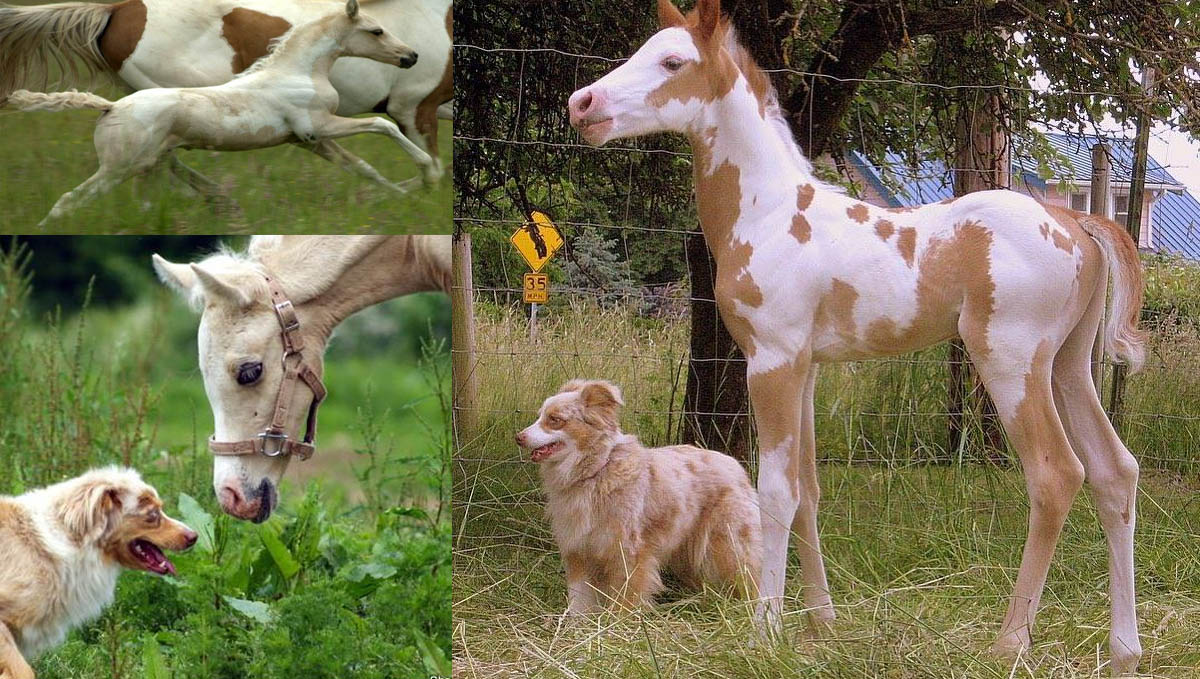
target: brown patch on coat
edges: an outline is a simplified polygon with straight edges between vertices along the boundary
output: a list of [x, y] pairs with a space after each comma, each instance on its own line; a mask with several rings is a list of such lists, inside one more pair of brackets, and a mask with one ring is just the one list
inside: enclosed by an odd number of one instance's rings
[[797, 209], [802, 211], [811, 205], [815, 195], [815, 187], [811, 184], [804, 184], [798, 188], [797, 203]]
[[805, 184], [797, 187], [797, 197], [796, 206], [797, 212], [793, 218], [789, 232], [801, 244], [808, 242], [811, 236], [811, 226], [802, 212], [812, 203], [815, 193], [815, 188], [810, 184]]
[[977, 221], [967, 221], [956, 225], [955, 233], [949, 238], [931, 240], [920, 259], [916, 293], [917, 311], [910, 326], [900, 329], [890, 317], [872, 321], [866, 331], [866, 339], [871, 347], [882, 352], [925, 345], [954, 334], [953, 308], [959, 307], [959, 323], [965, 337], [973, 338], [973, 358], [979, 362], [991, 352], [987, 342], [987, 327], [995, 308], [995, 286], [991, 273], [991, 231]]
[[727, 55], [718, 55], [715, 65], [709, 61], [692, 61], [687, 63], [677, 72], [646, 96], [646, 102], [650, 107], [661, 108], [673, 100], [685, 104], [695, 99], [705, 104], [713, 102], [729, 93], [736, 81], [738, 70]]
[[221, 35], [234, 51], [231, 67], [234, 74], [239, 73], [247, 69], [258, 59], [267, 54], [271, 40], [283, 34], [291, 28], [291, 24], [285, 19], [253, 10], [241, 8], [235, 8], [222, 17], [222, 28]]
[[851, 343], [856, 337], [856, 326], [853, 314], [854, 306], [859, 296], [857, 290], [851, 285], [840, 279], [833, 278], [831, 289], [822, 296], [818, 303], [815, 314], [814, 323], [817, 328], [826, 328], [832, 330], [835, 334]]
[[893, 235], [894, 231], [894, 224], [890, 221], [885, 219], [881, 219], [876, 222], [875, 230], [881, 240], [885, 241]]
[[914, 262], [916, 239], [916, 229], [912, 227], [904, 227], [900, 229], [897, 241], [897, 246], [899, 251], [909, 268], [913, 268]]
[[1005, 426], [1012, 436], [1030, 485], [1029, 491], [1033, 502], [1048, 505], [1052, 511], [1066, 513], [1084, 481], [1085, 473], [1084, 467], [1072, 450], [1061, 423], [1056, 415], [1051, 386], [1051, 374], [1054, 357], [1058, 347], [1048, 339], [1042, 339], [1036, 348], [1029, 371], [1024, 377], [1024, 393], [1010, 420], [1005, 421]]
[[799, 357], [793, 361], [764, 372], [752, 374], [747, 379], [749, 392], [755, 409], [754, 416], [757, 432], [760, 438], [760, 455], [778, 454], [778, 449], [791, 435], [794, 439], [785, 453], [788, 457], [785, 471], [789, 489], [793, 498], [800, 498], [801, 434], [798, 426], [800, 401], [804, 388], [804, 379], [809, 367], [808, 361]]
[[869, 218], [869, 209], [864, 203], [858, 203], [846, 209], [848, 217], [859, 223], [866, 223]]
[[752, 357], [756, 350], [753, 327], [749, 321], [738, 313], [736, 301], [751, 307], [761, 306], [763, 300], [762, 292], [753, 279], [748, 268], [754, 246], [733, 237], [732, 230], [740, 214], [740, 168], [726, 161], [709, 172], [712, 159], [710, 139], [716, 130], [709, 130], [704, 138], [696, 137], [692, 138], [694, 183], [699, 215], [706, 242], [717, 266], [714, 292], [721, 317], [731, 335], [748, 357]]
[[134, 51], [144, 32], [147, 18], [147, 10], [143, 0], [127, 0], [111, 5], [111, 12], [109, 20], [99, 39], [99, 50], [105, 61], [113, 71], [119, 71], [125, 61]]
[[[440, 105], [453, 99], [453, 58], [452, 49], [448, 55], [442, 78], [434, 89], [417, 105], [415, 115], [415, 124], [418, 132], [424, 137], [428, 151], [433, 158], [438, 158], [438, 129], [437, 110]], [[447, 33], [452, 39], [453, 33], [453, 11], [452, 7], [447, 10], [445, 21]]]

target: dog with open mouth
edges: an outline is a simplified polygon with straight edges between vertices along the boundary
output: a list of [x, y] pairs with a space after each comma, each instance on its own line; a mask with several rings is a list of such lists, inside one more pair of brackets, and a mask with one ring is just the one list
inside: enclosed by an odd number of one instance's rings
[[758, 596], [755, 581], [761, 559], [761, 524], [757, 496], [742, 465], [728, 455], [687, 445], [645, 448], [635, 436], [622, 433], [618, 425], [619, 408], [624, 405], [619, 387], [604, 381], [572, 380], [543, 402], [537, 421], [516, 435], [516, 441], [537, 462], [547, 497], [547, 513], [566, 569], [569, 614], [586, 613], [609, 601], [629, 608], [649, 604], [662, 587], [661, 570], [666, 567], [692, 588], [706, 582], [750, 598]]
[[184, 524], [165, 515], [156, 490], [144, 482], [135, 470], [110, 467], [90, 471], [73, 479], [14, 497], [0, 497], [0, 678], [33, 679], [34, 673], [26, 660], [62, 642], [71, 628], [96, 618], [113, 599], [118, 576], [123, 568], [142, 570], [161, 575], [175, 575], [175, 568], [163, 550], [181, 551], [192, 547], [198, 535]]

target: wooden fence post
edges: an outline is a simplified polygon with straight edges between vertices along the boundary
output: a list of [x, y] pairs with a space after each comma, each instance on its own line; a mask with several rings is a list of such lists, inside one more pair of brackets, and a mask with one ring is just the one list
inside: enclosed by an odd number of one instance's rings
[[[955, 166], [953, 174], [955, 196], [961, 196], [975, 191], [1011, 187], [1010, 143], [1001, 118], [1001, 104], [999, 95], [992, 94], [981, 103], [961, 101]], [[980, 414], [986, 449], [1003, 453], [1005, 449], [1002, 430], [992, 400], [976, 381], [962, 340], [954, 339], [950, 345], [948, 359], [950, 372], [948, 387], [948, 449], [953, 455], [963, 444], [964, 411], [968, 402], [973, 402]]]
[[453, 237], [453, 279], [451, 293], [452, 315], [452, 338], [451, 342], [453, 403], [453, 423], [456, 445], [461, 445], [463, 434], [475, 434], [478, 420], [478, 397], [476, 369], [475, 338], [473, 315], [473, 287], [471, 241], [470, 234], [459, 230]]
[[[1111, 183], [1111, 166], [1108, 146], [1103, 142], [1098, 142], [1092, 148], [1091, 196], [1089, 210], [1091, 214], [1107, 217], [1107, 206]], [[1102, 397], [1103, 365], [1105, 335], [1104, 330], [1107, 311], [1107, 305], [1102, 316], [1093, 348], [1092, 365], [1092, 375], [1097, 395]]]
[[[1132, 173], [1130, 183], [1126, 229], [1137, 247], [1140, 241], [1140, 227], [1142, 212], [1142, 199], [1148, 162], [1148, 146], [1150, 127], [1152, 122], [1147, 111], [1143, 110], [1138, 113]], [[1125, 365], [1115, 365], [1113, 370], [1109, 404], [1109, 415], [1114, 427], [1120, 431], [1125, 387]], [[1152, 68], [1147, 66], [1143, 72], [1143, 88], [1147, 94], [1152, 90], [1154, 73]]]

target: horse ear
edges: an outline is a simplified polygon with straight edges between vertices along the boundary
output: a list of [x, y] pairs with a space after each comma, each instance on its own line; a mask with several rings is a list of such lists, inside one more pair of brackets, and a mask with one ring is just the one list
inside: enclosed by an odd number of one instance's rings
[[698, 34], [701, 39], [707, 43], [712, 43], [718, 27], [720, 23], [721, 13], [720, 0], [699, 0], [696, 8], [699, 16], [698, 30]]
[[673, 4], [672, 0], [657, 0], [657, 6], [659, 26], [662, 29], [681, 26], [685, 24], [685, 18], [681, 11]]
[[196, 277], [189, 265], [170, 262], [155, 253], [152, 257], [153, 268], [161, 281], [185, 297], [190, 297], [196, 282]]
[[348, 0], [346, 7], [346, 13], [350, 19], [355, 19], [358, 14], [359, 5], [357, 0]]
[[248, 307], [252, 301], [245, 292], [221, 280], [213, 274], [194, 263], [189, 265], [191, 270], [194, 274], [197, 282], [205, 297], [211, 299], [215, 298], [225, 300], [240, 307]]

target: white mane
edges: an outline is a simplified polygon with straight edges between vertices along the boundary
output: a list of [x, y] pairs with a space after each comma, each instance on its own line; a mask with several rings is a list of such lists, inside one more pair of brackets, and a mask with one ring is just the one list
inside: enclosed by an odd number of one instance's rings
[[[812, 178], [812, 182], [820, 189], [845, 194], [845, 188], [828, 183], [816, 178], [811, 161], [806, 157], [795, 140], [786, 118], [786, 113], [780, 104], [778, 94], [771, 80], [767, 77], [764, 112], [767, 121], [780, 140], [792, 161], [804, 174]], [[743, 71], [743, 77], [750, 77], [744, 70], [751, 68], [762, 71], [748, 51], [739, 41], [735, 28], [731, 24], [726, 31], [726, 48], [734, 59], [735, 64]]]

